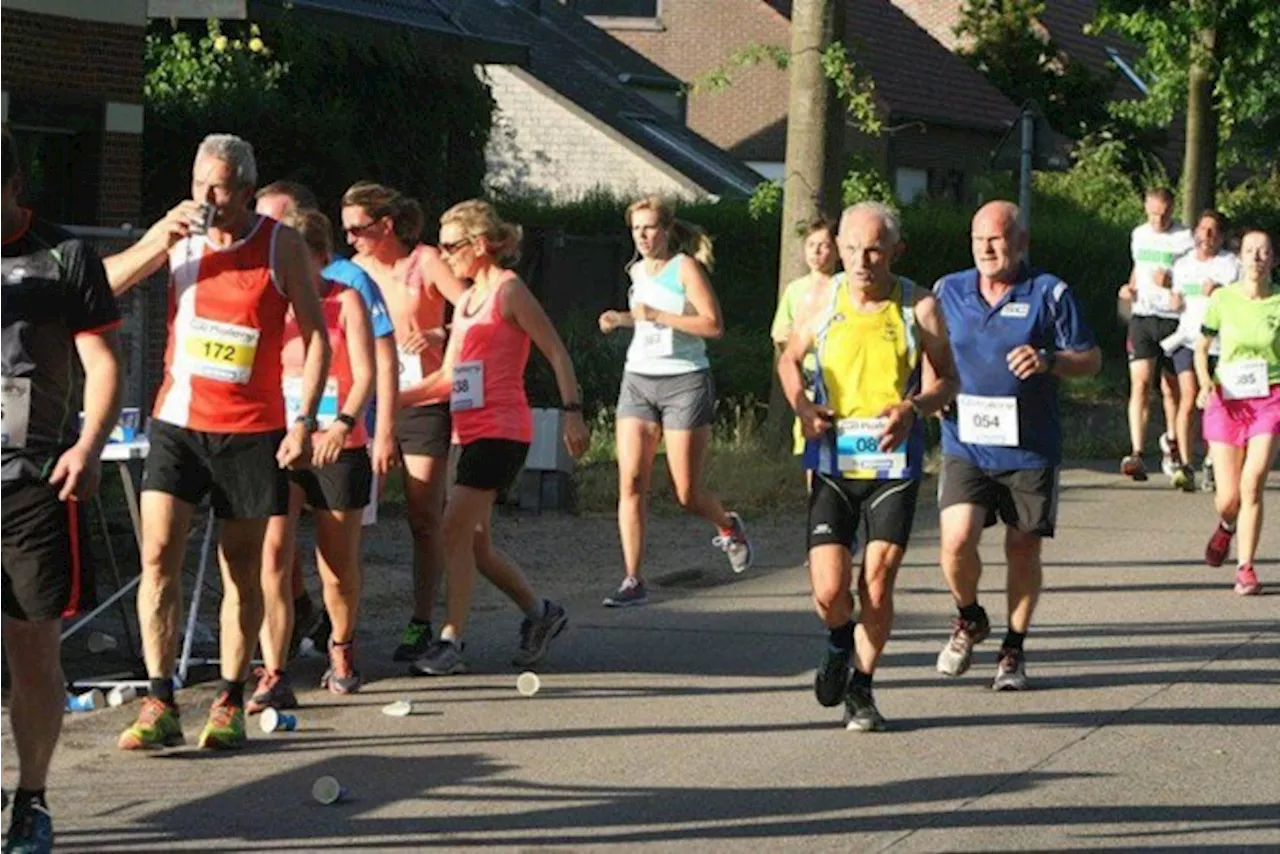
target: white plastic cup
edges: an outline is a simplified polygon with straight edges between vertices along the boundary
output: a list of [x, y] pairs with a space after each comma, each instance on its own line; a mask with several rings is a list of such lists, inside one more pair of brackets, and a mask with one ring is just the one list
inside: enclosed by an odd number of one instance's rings
[[108, 705], [112, 707], [119, 707], [134, 700], [139, 695], [136, 687], [132, 685], [118, 685], [111, 690], [107, 696]]
[[516, 684], [517, 690], [522, 696], [531, 697], [537, 694], [540, 689], [540, 680], [537, 674], [531, 671], [525, 671], [518, 676]]
[[87, 640], [87, 647], [90, 653], [94, 654], [98, 654], [117, 649], [118, 645], [117, 639], [112, 635], [104, 632], [94, 631], [89, 634]]
[[297, 717], [269, 707], [262, 712], [260, 718], [260, 726], [263, 732], [269, 734], [279, 731], [294, 731], [297, 726]]
[[395, 717], [406, 717], [412, 714], [413, 709], [413, 705], [411, 700], [407, 698], [402, 698], [382, 707], [382, 711], [384, 715]]
[[303, 659], [307, 659], [320, 657], [320, 654], [313, 639], [309, 637], [304, 637], [299, 643], [297, 657]]
[[348, 792], [333, 776], [322, 776], [315, 780], [312, 787], [312, 796], [318, 802], [324, 805], [332, 805], [347, 796]]
[[66, 709], [72, 712], [85, 712], [99, 709], [105, 707], [105, 698], [102, 691], [96, 688], [79, 695], [68, 695]]

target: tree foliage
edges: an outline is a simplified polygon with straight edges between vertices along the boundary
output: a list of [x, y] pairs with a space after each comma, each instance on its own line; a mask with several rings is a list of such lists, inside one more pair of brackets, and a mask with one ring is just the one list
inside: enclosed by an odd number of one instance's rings
[[254, 144], [261, 182], [287, 178], [309, 184], [331, 214], [343, 190], [359, 179], [373, 179], [397, 187], [420, 200], [429, 214], [458, 199], [479, 194], [485, 170], [484, 151], [491, 124], [492, 98], [469, 66], [422, 49], [408, 35], [393, 29], [376, 38], [312, 24], [293, 10], [276, 19], [259, 23], [210, 21], [194, 25], [154, 21], [147, 37], [145, 97], [148, 117], [144, 132], [145, 208], [154, 217], [189, 193], [191, 159], [200, 140], [210, 132], [236, 133]]
[[1063, 52], [1040, 23], [1045, 7], [1043, 0], [967, 0], [955, 33], [963, 38], [959, 53], [1009, 99], [1019, 104], [1030, 98], [1038, 103], [1053, 128], [1074, 138], [1102, 130], [1112, 119], [1100, 94], [1112, 91], [1116, 81], [1115, 74], [1095, 73], [1078, 60]]
[[[1144, 53], [1137, 61], [1137, 71], [1151, 87], [1147, 99], [1111, 105], [1114, 114], [1152, 126], [1165, 126], [1186, 107], [1189, 70], [1194, 61], [1206, 62], [1215, 76], [1213, 95], [1218, 122], [1219, 165], [1243, 164], [1257, 168], [1275, 162], [1280, 153], [1280, 2], [1272, 0], [1099, 0], [1097, 18], [1092, 29], [1114, 31], [1141, 45]], [[1212, 30], [1216, 43], [1210, 48], [1199, 35]]]

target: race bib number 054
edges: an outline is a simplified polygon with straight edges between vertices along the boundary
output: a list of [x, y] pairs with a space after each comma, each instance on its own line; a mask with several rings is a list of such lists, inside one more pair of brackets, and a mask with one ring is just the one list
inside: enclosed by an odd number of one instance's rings
[[250, 381], [260, 333], [257, 329], [192, 316], [185, 329], [179, 357], [182, 364], [192, 375], [211, 380], [244, 385]]
[[905, 442], [888, 452], [880, 451], [881, 438], [888, 421], [887, 417], [867, 419], [843, 419], [838, 422], [836, 440], [838, 466], [841, 472], [853, 476], [871, 479], [898, 479], [906, 476], [907, 456]]
[[1016, 397], [986, 397], [961, 394], [957, 398], [959, 441], [969, 444], [1010, 447], [1017, 447], [1019, 443], [1018, 408]]

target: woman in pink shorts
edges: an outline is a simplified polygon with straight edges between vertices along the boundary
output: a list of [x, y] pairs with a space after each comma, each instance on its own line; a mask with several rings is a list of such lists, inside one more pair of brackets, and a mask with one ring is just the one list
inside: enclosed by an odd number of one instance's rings
[[[1241, 281], [1213, 291], [1194, 354], [1204, 408], [1203, 433], [1209, 444], [1216, 475], [1216, 506], [1220, 519], [1205, 551], [1206, 564], [1217, 568], [1226, 561], [1235, 532], [1239, 530], [1235, 592], [1245, 596], [1262, 592], [1253, 565], [1260, 536], [1263, 514], [1262, 501], [1267, 475], [1275, 461], [1280, 443], [1280, 295], [1274, 291], [1272, 279], [1276, 263], [1274, 241], [1266, 232], [1257, 229], [1246, 231], [1241, 242]], [[1222, 346], [1216, 369], [1210, 370], [1209, 346], [1215, 334]]]

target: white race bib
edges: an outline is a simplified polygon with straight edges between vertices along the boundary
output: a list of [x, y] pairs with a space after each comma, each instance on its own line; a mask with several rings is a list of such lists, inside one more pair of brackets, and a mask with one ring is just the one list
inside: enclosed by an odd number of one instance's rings
[[[339, 412], [338, 383], [336, 378], [330, 377], [325, 384], [316, 417], [319, 429], [324, 430], [333, 424]], [[286, 410], [286, 423], [291, 425], [302, 413], [301, 399], [302, 395], [302, 377], [288, 377], [281, 380]]]
[[905, 477], [907, 463], [906, 442], [885, 453], [879, 449], [881, 437], [888, 422], [888, 418], [872, 418], [868, 419], [842, 419], [837, 424], [836, 446], [838, 467], [841, 472], [877, 479], [895, 479]]
[[3, 425], [0, 429], [0, 442], [4, 449], [22, 449], [26, 447], [30, 412], [31, 382], [29, 378], [4, 378], [2, 387], [2, 400], [0, 400], [0, 421]]
[[1014, 447], [1019, 446], [1018, 405], [1016, 397], [986, 397], [961, 394], [957, 398], [959, 439], [967, 444]]
[[480, 409], [484, 407], [484, 363], [480, 361], [471, 361], [454, 364], [450, 404], [450, 410], [454, 412]]
[[398, 352], [399, 370], [399, 389], [403, 390], [422, 382], [424, 378], [422, 370], [421, 354], [409, 354], [401, 348]]
[[1228, 363], [1219, 363], [1217, 370], [1218, 377], [1221, 384], [1222, 396], [1224, 400], [1243, 400], [1269, 397], [1268, 363], [1263, 359], [1247, 359]]
[[250, 381], [261, 330], [192, 316], [179, 332], [180, 343], [177, 349], [177, 362], [192, 375], [211, 380], [245, 385]]
[[641, 320], [636, 327], [636, 333], [638, 337], [642, 356], [646, 358], [665, 358], [674, 355], [674, 345], [673, 328]]

